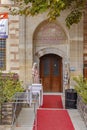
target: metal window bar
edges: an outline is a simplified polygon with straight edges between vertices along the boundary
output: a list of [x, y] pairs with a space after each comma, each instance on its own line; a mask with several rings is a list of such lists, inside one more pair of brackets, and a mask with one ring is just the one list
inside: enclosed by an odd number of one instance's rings
[[5, 70], [6, 68], [6, 39], [0, 39], [0, 69]]

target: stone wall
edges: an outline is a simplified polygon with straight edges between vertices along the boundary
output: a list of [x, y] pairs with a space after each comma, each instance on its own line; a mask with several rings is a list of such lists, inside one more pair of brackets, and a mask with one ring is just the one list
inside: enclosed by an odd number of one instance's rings
[[[21, 104], [17, 104], [15, 113], [14, 114], [15, 106], [16, 104], [13, 103], [8, 103], [8, 102], [7, 103], [3, 103], [1, 107], [1, 123], [2, 125], [12, 125], [13, 117], [15, 116], [17, 118], [20, 112], [21, 111], [22, 105]], [[14, 115], [15, 114], [15, 115]]]
[[[9, 13], [9, 36], [7, 40], [6, 38], [6, 72], [10, 71], [15, 72], [19, 74], [19, 78], [26, 83], [32, 82], [32, 68], [33, 62], [37, 62], [39, 67], [40, 64], [40, 57], [46, 54], [55, 54], [61, 56], [63, 64], [63, 78], [64, 76], [65, 68], [65, 64], [67, 64], [69, 71], [69, 67], [72, 68], [76, 69], [75, 70], [75, 71], [70, 73], [73, 75], [77, 75], [81, 73], [83, 73], [83, 21], [81, 20], [82, 21], [78, 24], [74, 24], [70, 29], [67, 28], [65, 23], [65, 19], [68, 14], [69, 10], [65, 10], [63, 13], [62, 11], [60, 17], [58, 17], [55, 24], [48, 24], [48, 22], [47, 13], [40, 14], [33, 17], [27, 16], [28, 17], [20, 16], [11, 16]], [[0, 4], [8, 4], [14, 6], [12, 2], [9, 0], [0, 0], [1, 3]], [[5, 7], [5, 9], [0, 5], [0, 10], [2, 13], [5, 12], [9, 12]]]
[[78, 94], [77, 103], [77, 108], [79, 112], [80, 113], [82, 118], [86, 125], [87, 128], [87, 104], [85, 104], [82, 100], [82, 99]]
[[9, 6], [14, 6], [14, 2], [10, 0], [0, 0], [0, 13], [8, 13], [8, 38], [6, 40], [6, 70], [3, 71], [6, 72], [10, 71], [14, 72], [19, 73], [19, 16], [14, 16], [10, 15], [10, 13], [8, 9], [3, 7], [4, 6], [8, 5]]

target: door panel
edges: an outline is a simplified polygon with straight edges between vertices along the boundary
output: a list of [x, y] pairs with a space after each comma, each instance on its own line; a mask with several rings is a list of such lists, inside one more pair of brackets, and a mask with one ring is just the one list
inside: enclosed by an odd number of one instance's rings
[[44, 92], [61, 92], [62, 88], [61, 85], [62, 87], [61, 83], [62, 83], [61, 79], [62, 81], [62, 58], [56, 55], [50, 54], [48, 55], [44, 55], [46, 56], [41, 57], [40, 62], [40, 77], [42, 81]]

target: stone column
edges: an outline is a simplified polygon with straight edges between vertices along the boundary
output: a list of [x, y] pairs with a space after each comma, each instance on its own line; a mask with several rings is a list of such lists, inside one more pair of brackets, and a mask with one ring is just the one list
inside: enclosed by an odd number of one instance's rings
[[24, 80], [24, 84], [31, 84], [32, 82], [32, 72], [33, 56], [33, 31], [34, 33], [33, 25], [30, 21], [31, 18], [27, 16], [28, 17], [22, 16], [20, 18], [20, 24], [19, 22], [20, 26], [20, 40], [19, 42], [20, 46], [19, 44], [20, 56], [20, 77], [23, 82]]
[[25, 69], [26, 63], [26, 22], [25, 24], [26, 20], [25, 16], [20, 16], [19, 25], [20, 26], [19, 29], [19, 52], [20, 62], [19, 60], [20, 64], [20, 74], [19, 72], [20, 76], [20, 79], [25, 82], [24, 83], [26, 82], [26, 67]]
[[32, 21], [30, 19], [32, 18], [29, 16], [27, 17], [26, 18], [26, 51], [25, 49], [26, 53], [26, 72], [25, 70], [26, 74], [26, 83], [27, 83], [31, 84], [32, 82], [32, 71], [33, 57], [33, 34], [34, 30], [33, 25], [30, 21]]

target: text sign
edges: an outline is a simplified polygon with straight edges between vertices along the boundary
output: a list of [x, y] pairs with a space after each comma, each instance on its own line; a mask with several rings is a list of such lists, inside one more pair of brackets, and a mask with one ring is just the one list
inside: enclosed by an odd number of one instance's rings
[[4, 14], [0, 14], [0, 38], [7, 38], [8, 36], [8, 13], [2, 13]]

